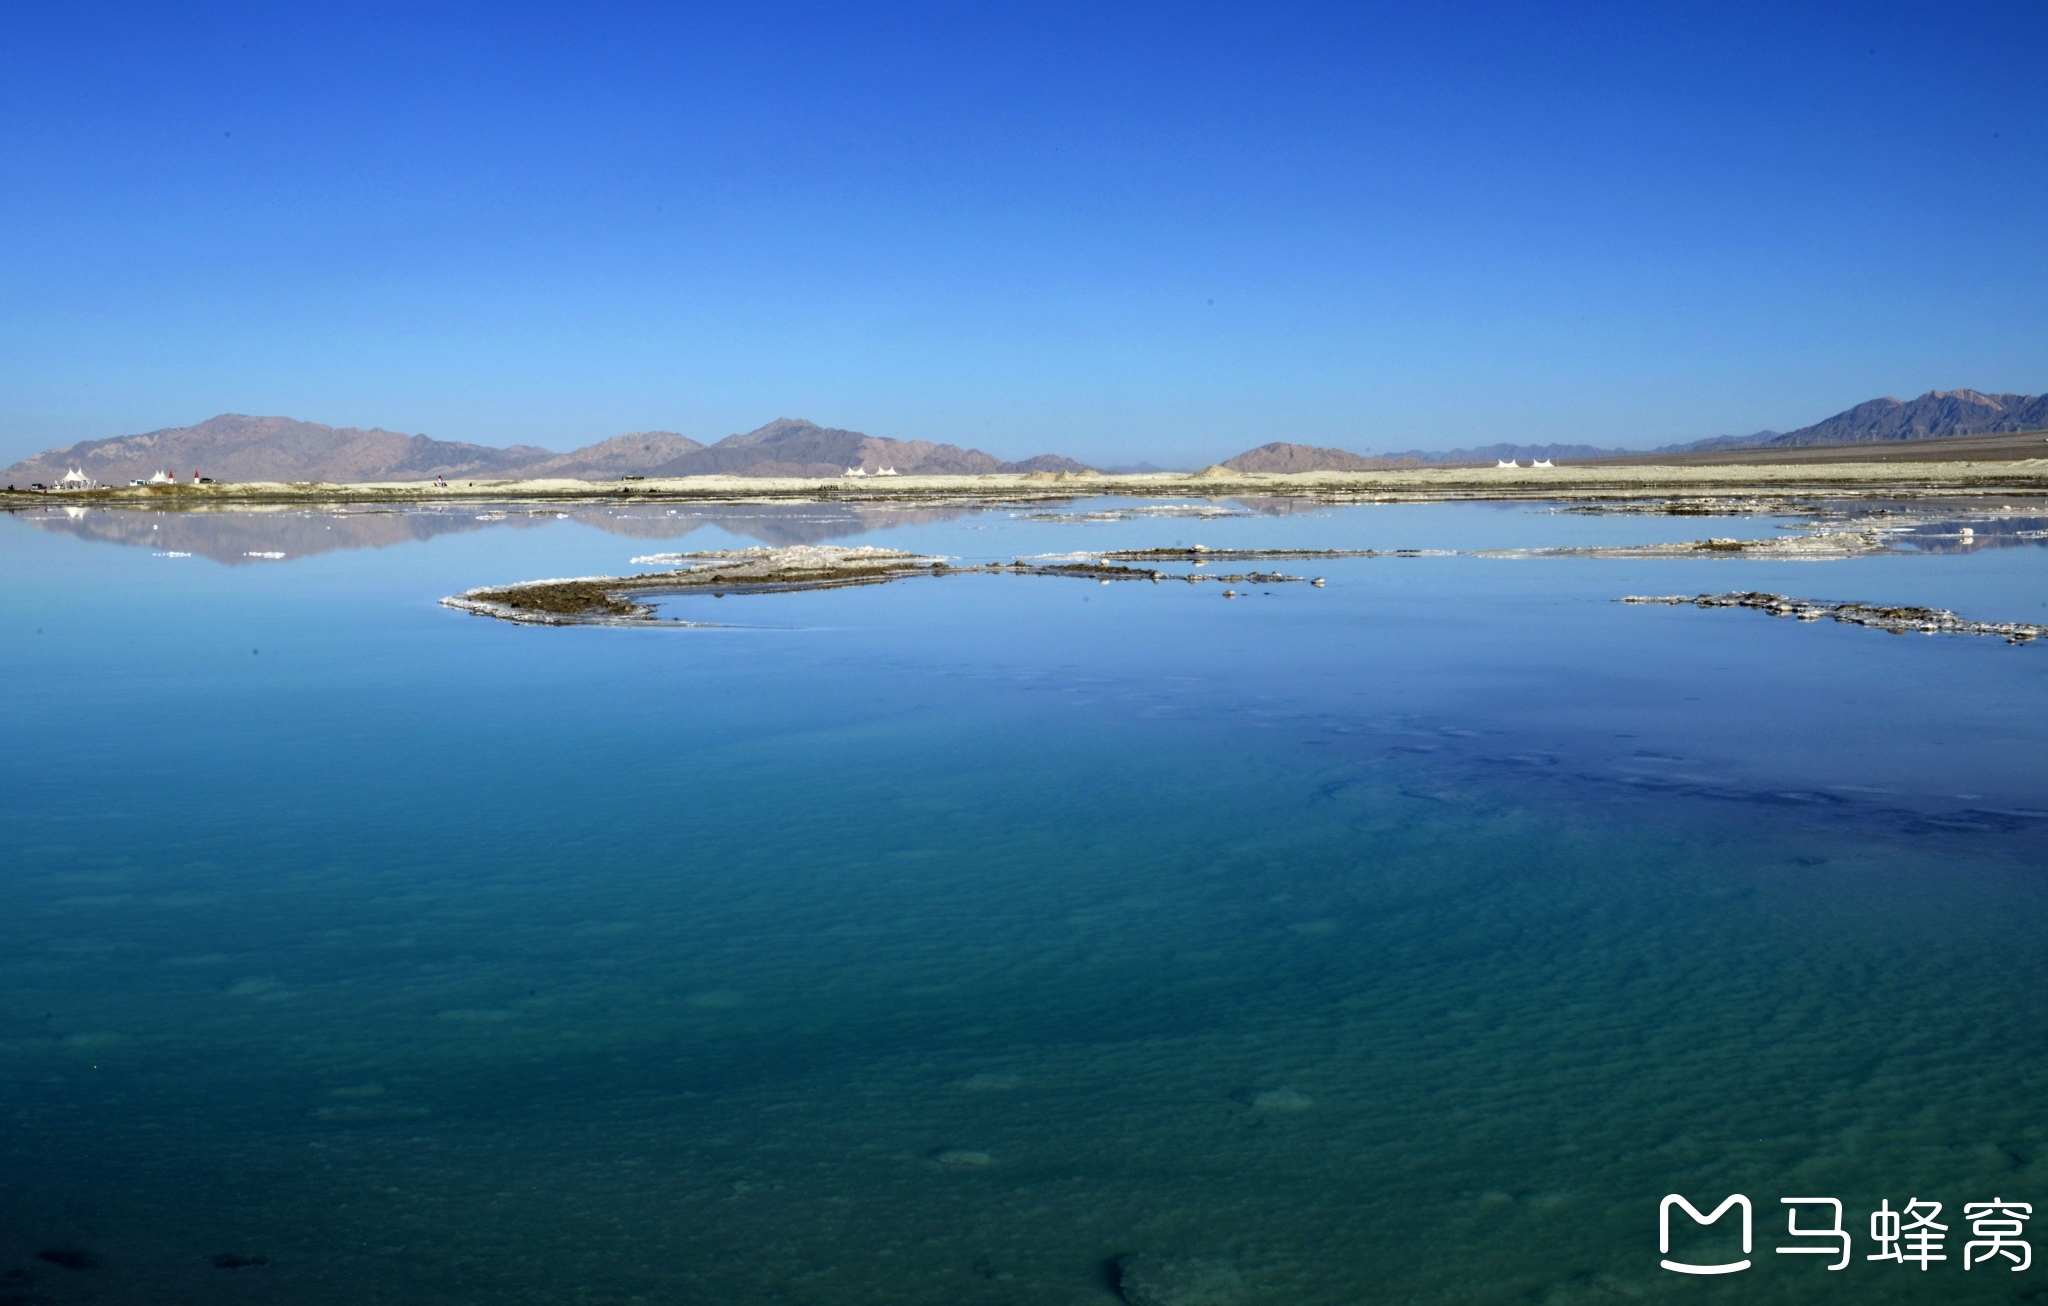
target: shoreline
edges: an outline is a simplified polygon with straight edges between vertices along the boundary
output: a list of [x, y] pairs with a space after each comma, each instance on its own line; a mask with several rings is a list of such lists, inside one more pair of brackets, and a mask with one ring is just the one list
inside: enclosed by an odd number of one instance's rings
[[[543, 579], [479, 587], [439, 600], [442, 606], [479, 616], [523, 624], [637, 626], [700, 628], [719, 624], [660, 617], [646, 599], [704, 591], [716, 596], [802, 592], [874, 585], [915, 578], [941, 579], [971, 575], [1011, 575], [1093, 580], [1104, 586], [1118, 581], [1247, 584], [1307, 583], [1321, 589], [1322, 579], [1271, 573], [1168, 573], [1142, 563], [1166, 554], [1201, 565], [1210, 559], [1258, 557], [1257, 551], [1154, 550], [962, 565], [949, 558], [875, 547], [793, 546], [655, 555], [643, 560], [675, 563], [672, 570], [625, 575]], [[1358, 551], [1277, 551], [1286, 556], [1369, 556]]]
[[1980, 494], [2048, 496], [2048, 458], [1998, 462], [1845, 462], [1760, 465], [1425, 469], [1363, 472], [1235, 473], [1213, 468], [1198, 473], [1045, 473], [869, 478], [763, 478], [704, 476], [624, 482], [565, 480], [467, 480], [440, 487], [428, 482], [325, 483], [239, 482], [58, 491], [0, 490], [0, 512], [58, 504], [187, 510], [328, 504], [719, 502], [963, 503], [1110, 496], [1154, 498], [1291, 497], [1330, 502], [1583, 499], [1624, 501], [1680, 494], [1919, 498]]
[[[1126, 581], [1267, 585], [1304, 583], [1321, 590], [1326, 578], [1269, 572], [1213, 573], [1201, 570], [1213, 563], [1438, 557], [1494, 559], [1645, 559], [1741, 557], [1815, 563], [1895, 552], [1882, 533], [1809, 529], [1794, 535], [1756, 540], [1712, 538], [1654, 544], [1475, 550], [1365, 549], [1211, 549], [1201, 546], [1094, 551], [960, 565], [956, 559], [871, 546], [794, 546], [647, 555], [633, 562], [669, 565], [669, 571], [541, 579], [478, 587], [439, 600], [443, 606], [474, 615], [522, 624], [699, 627], [721, 624], [661, 616], [649, 600], [704, 591], [717, 598], [869, 586], [916, 578], [942, 579], [973, 575], [1033, 576], [1093, 580], [1103, 585]], [[2048, 636], [2048, 626], [1965, 621], [1949, 610], [1802, 599], [1746, 591], [1722, 595], [1624, 597], [1621, 603], [1753, 607], [1810, 622], [1826, 615], [1838, 621], [1888, 630], [2000, 635], [2017, 644]], [[1223, 598], [1240, 597], [1234, 588], [1225, 588]]]

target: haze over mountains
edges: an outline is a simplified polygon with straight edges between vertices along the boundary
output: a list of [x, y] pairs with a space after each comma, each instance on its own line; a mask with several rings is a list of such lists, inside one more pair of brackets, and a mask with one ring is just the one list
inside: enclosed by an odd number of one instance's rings
[[[196, 472], [220, 481], [317, 481], [331, 483], [457, 479], [565, 478], [604, 481], [626, 476], [671, 477], [712, 474], [747, 477], [831, 477], [857, 467], [871, 474], [888, 467], [902, 474], [973, 474], [1088, 470], [1072, 458], [1047, 454], [1012, 463], [959, 445], [894, 440], [788, 418], [706, 445], [674, 432], [648, 431], [619, 436], [563, 454], [526, 444], [500, 448], [374, 429], [338, 428], [286, 418], [224, 414], [196, 425], [76, 444], [34, 456], [0, 472], [6, 484], [54, 483], [74, 467], [103, 484], [121, 485], [163, 469], [187, 479]], [[2048, 396], [1932, 390], [1912, 401], [1873, 399], [1799, 431], [1720, 437], [1652, 450], [1657, 454], [1835, 445], [2048, 429]], [[1274, 441], [1231, 458], [1223, 466], [1246, 473], [1383, 469], [1445, 463], [1485, 463], [1508, 459], [1579, 460], [1643, 452], [1576, 444], [1521, 445], [1502, 443], [1474, 448], [1366, 456], [1331, 448]]]
[[331, 483], [428, 480], [435, 477], [493, 479], [554, 477], [610, 481], [625, 475], [659, 477], [716, 474], [743, 476], [837, 476], [856, 466], [870, 473], [891, 467], [900, 473], [962, 474], [1085, 470], [1079, 462], [1049, 454], [1014, 463], [955, 445], [887, 439], [786, 418], [708, 446], [673, 432], [651, 431], [619, 436], [564, 454], [528, 445], [497, 448], [375, 429], [338, 428], [286, 418], [224, 414], [196, 425], [76, 444], [34, 456], [0, 472], [0, 480], [10, 484], [53, 483], [76, 467], [102, 484], [121, 484], [165, 470], [189, 479], [194, 472], [221, 481], [315, 481]]

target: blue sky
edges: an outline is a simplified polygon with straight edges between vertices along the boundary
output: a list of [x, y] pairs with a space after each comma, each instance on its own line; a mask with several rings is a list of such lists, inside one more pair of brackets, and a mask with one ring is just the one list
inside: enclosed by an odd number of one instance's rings
[[2048, 390], [2048, 5], [1970, 7], [1344, 6], [6, 6], [0, 21], [0, 457], [241, 411], [559, 449], [646, 427], [712, 440], [782, 415], [1019, 456], [1052, 450], [1096, 461], [1202, 462], [1277, 438], [1370, 451], [1513, 440], [1643, 445], [1812, 422], [1863, 398], [1936, 389]]

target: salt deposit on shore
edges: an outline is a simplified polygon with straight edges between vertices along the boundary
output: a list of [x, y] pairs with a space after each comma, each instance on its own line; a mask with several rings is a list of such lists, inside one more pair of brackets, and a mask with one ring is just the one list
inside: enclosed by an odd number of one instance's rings
[[[1895, 552], [1896, 529], [1837, 530], [1815, 521], [1798, 533], [1763, 539], [1720, 537], [1640, 544], [1482, 550], [1396, 550], [1211, 549], [1201, 545], [1064, 554], [964, 565], [953, 559], [875, 547], [810, 546], [642, 555], [635, 564], [667, 566], [668, 570], [631, 575], [546, 579], [473, 589], [440, 601], [446, 606], [480, 616], [529, 624], [701, 626], [707, 624], [660, 616], [648, 599], [707, 590], [717, 597], [841, 588], [910, 579], [989, 574], [1078, 578], [1107, 583], [1132, 581], [1266, 585], [1304, 582], [1321, 589], [1325, 579], [1261, 571], [1204, 571], [1212, 563], [1432, 557], [1630, 559], [1729, 558], [1816, 562]], [[2039, 635], [2037, 628], [1962, 622], [1951, 613], [1781, 600], [1775, 595], [1702, 596], [1698, 599], [1629, 598], [1628, 602], [1696, 602], [1703, 606], [1799, 604], [1802, 611], [1882, 628], [2002, 634], [2022, 643]]]
[[1213, 467], [1197, 473], [1101, 474], [1092, 472], [890, 477], [883, 480], [699, 476], [620, 483], [559, 479], [345, 484], [259, 482], [107, 488], [50, 495], [26, 492], [0, 495], [0, 506], [69, 501], [166, 507], [245, 506], [262, 503], [362, 502], [659, 500], [909, 502], [1069, 499], [1077, 494], [1158, 497], [1274, 496], [1349, 502], [1451, 499], [1538, 499], [1566, 497], [1625, 500], [1678, 493], [1886, 495], [1896, 497], [1981, 492], [2048, 495], [2048, 459], [1941, 463], [1822, 463], [1773, 466], [1569, 466], [1553, 468], [1429, 468], [1397, 471], [1240, 474]]
[[538, 580], [476, 589], [440, 600], [446, 606], [477, 615], [530, 624], [705, 625], [659, 617], [645, 598], [705, 590], [718, 596], [819, 590], [884, 583], [901, 579], [986, 573], [1092, 579], [1104, 584], [1121, 581], [1251, 584], [1298, 583], [1308, 578], [1277, 573], [1167, 573], [1151, 567], [1131, 567], [1105, 555], [1067, 555], [1059, 558], [959, 566], [944, 558], [872, 547], [794, 546], [709, 552], [648, 555], [635, 562], [674, 564], [674, 570], [633, 575]]
[[1762, 592], [1734, 592], [1693, 596], [1626, 596], [1620, 602], [1636, 605], [1695, 606], [1703, 609], [1740, 607], [1810, 623], [1823, 619], [1901, 634], [1911, 633], [1988, 635], [2003, 638], [2013, 644], [2025, 644], [2048, 636], [2048, 626], [2016, 622], [1987, 622], [1962, 619], [1952, 610], [1915, 606], [1885, 605], [1804, 599]]

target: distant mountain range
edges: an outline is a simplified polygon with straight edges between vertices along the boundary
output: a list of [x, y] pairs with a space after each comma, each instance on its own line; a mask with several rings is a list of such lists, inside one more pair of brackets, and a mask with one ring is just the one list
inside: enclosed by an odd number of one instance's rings
[[890, 467], [903, 474], [975, 474], [1087, 470], [1082, 463], [1055, 455], [1041, 455], [1018, 462], [1006, 462], [978, 450], [921, 441], [902, 441], [825, 427], [803, 420], [780, 419], [749, 433], [736, 435], [647, 468], [642, 474], [654, 477], [701, 475], [816, 477], [837, 476], [854, 467], [871, 472]]
[[196, 425], [81, 443], [36, 455], [0, 472], [0, 483], [55, 483], [69, 469], [78, 468], [102, 484], [120, 485], [163, 470], [187, 479], [196, 473], [220, 481], [314, 481], [330, 483], [427, 480], [435, 477], [493, 479], [553, 477], [609, 481], [627, 475], [666, 477], [706, 474], [813, 477], [841, 475], [851, 467], [871, 473], [889, 467], [901, 473], [958, 474], [1086, 470], [1081, 463], [1051, 454], [1011, 463], [977, 450], [920, 441], [897, 441], [786, 418], [708, 446], [673, 432], [652, 431], [622, 435], [564, 454], [525, 444], [499, 448], [373, 429], [338, 428], [286, 418], [223, 414]]
[[[1908, 402], [1887, 397], [1865, 402], [1818, 423], [1789, 432], [1760, 431], [1748, 436], [1723, 436], [1648, 450], [1659, 455], [1742, 449], [1803, 447], [2040, 430], [2048, 430], [2048, 395], [1986, 394], [1970, 390], [1932, 391]], [[1370, 456], [1300, 444], [1272, 443], [1242, 453], [1221, 465], [1240, 472], [1386, 470], [1435, 464], [1495, 462], [1505, 460], [1579, 460], [1639, 454], [1647, 451], [1562, 444], [1530, 445], [1501, 444], [1440, 451], [1408, 451]]]
[[2048, 395], [1990, 394], [1969, 390], [1931, 391], [1909, 402], [1886, 398], [1868, 401], [1811, 426], [1780, 435], [1763, 434], [1759, 447], [1794, 447], [2048, 429]]
[[1364, 457], [1344, 450], [1283, 442], [1271, 442], [1238, 455], [1220, 464], [1229, 470], [1249, 474], [1281, 474], [1318, 471], [1357, 471], [1382, 469], [1398, 465], [1395, 460]]
[[[950, 444], [900, 441], [788, 418], [706, 445], [674, 432], [648, 431], [619, 436], [564, 454], [525, 444], [500, 448], [372, 429], [338, 428], [286, 418], [223, 414], [197, 425], [81, 443], [36, 455], [0, 472], [0, 484], [56, 483], [71, 467], [112, 486], [167, 470], [186, 480], [196, 473], [221, 481], [315, 481], [331, 483], [425, 480], [435, 477], [486, 479], [669, 477], [712, 474], [746, 477], [830, 477], [855, 467], [871, 473], [890, 467], [903, 474], [974, 474], [1088, 470], [1074, 459], [1048, 454], [1014, 462]], [[1718, 437], [1649, 451], [1658, 454], [1850, 444], [2048, 429], [2048, 396], [1932, 391], [1911, 401], [1873, 399], [1799, 431]], [[1417, 450], [1374, 456], [1303, 444], [1272, 442], [1237, 455], [1222, 466], [1243, 473], [1374, 470], [1448, 463], [1485, 463], [1511, 459], [1583, 460], [1642, 452], [1574, 444], [1494, 445], [1432, 452]], [[1124, 471], [1159, 470], [1143, 462]]]
[[1395, 470], [1437, 464], [1493, 462], [1505, 460], [1568, 459], [1603, 457], [1627, 452], [1584, 445], [1518, 445], [1503, 443], [1476, 448], [1426, 452], [1417, 450], [1366, 457], [1339, 449], [1275, 442], [1250, 450], [1223, 463], [1224, 468], [1244, 473], [1282, 473], [1286, 472]]

